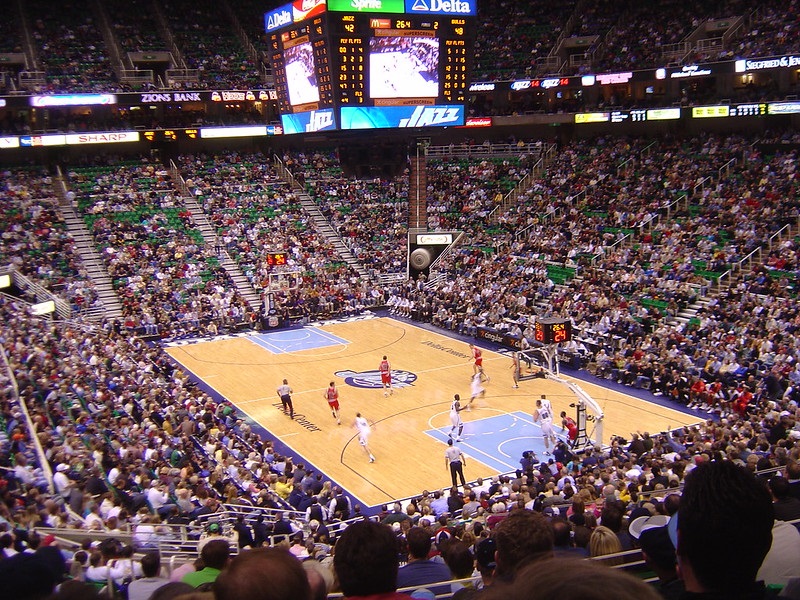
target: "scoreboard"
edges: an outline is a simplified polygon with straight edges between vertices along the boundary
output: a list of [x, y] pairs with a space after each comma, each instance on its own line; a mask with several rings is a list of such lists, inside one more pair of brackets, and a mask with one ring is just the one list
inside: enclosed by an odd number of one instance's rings
[[476, 27], [476, 0], [297, 0], [264, 15], [284, 134], [339, 129], [446, 126], [464, 125]]
[[283, 114], [333, 106], [333, 89], [331, 83], [330, 65], [327, 42], [325, 38], [326, 27], [322, 16], [317, 16], [270, 36], [269, 43], [280, 112]]

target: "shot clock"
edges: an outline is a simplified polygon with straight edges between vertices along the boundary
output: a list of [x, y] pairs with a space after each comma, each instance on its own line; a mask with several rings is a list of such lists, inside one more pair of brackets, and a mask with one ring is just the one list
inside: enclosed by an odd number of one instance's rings
[[538, 319], [535, 324], [535, 329], [534, 336], [536, 340], [544, 344], [554, 344], [562, 342], [570, 341], [572, 337], [572, 328], [570, 320], [548, 318], [546, 319]]
[[267, 263], [268, 267], [273, 268], [283, 266], [285, 266], [287, 261], [287, 256], [285, 252], [267, 252]]

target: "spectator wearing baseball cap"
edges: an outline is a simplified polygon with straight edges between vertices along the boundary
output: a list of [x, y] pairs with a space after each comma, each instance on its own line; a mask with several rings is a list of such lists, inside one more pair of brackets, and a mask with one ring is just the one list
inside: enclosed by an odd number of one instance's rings
[[670, 519], [666, 515], [639, 516], [629, 524], [629, 532], [632, 538], [637, 541], [641, 549], [643, 557], [647, 565], [658, 577], [657, 589], [665, 600], [679, 599], [685, 591], [683, 581], [679, 579], [677, 571], [677, 561], [675, 549], [670, 539], [666, 525]]
[[475, 547], [475, 565], [477, 570], [481, 577], [479, 584], [473, 588], [465, 587], [455, 592], [452, 597], [452, 600], [468, 600], [478, 597], [479, 591], [492, 585], [494, 573], [496, 566], [496, 543], [493, 538], [488, 537], [479, 541]]

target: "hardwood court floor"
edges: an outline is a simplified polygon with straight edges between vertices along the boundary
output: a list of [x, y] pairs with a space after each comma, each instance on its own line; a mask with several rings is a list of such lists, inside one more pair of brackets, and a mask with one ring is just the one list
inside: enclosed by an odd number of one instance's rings
[[[444, 458], [446, 436], [450, 429], [449, 411], [454, 392], [469, 399], [472, 362], [468, 344], [389, 317], [326, 324], [297, 330], [187, 343], [165, 349], [179, 363], [242, 410], [304, 460], [352, 493], [366, 507], [419, 494], [424, 489], [450, 487], [449, 474]], [[515, 414], [514, 423], [526, 422], [540, 393], [548, 394], [557, 416], [563, 409], [574, 417], [575, 409], [568, 406], [576, 398], [563, 384], [542, 378], [521, 382], [519, 389], [512, 389], [511, 358], [484, 349], [484, 369], [492, 380], [485, 384], [486, 396], [475, 401], [472, 411], [461, 413], [467, 429], [487, 419]], [[698, 418], [584, 381], [575, 380], [605, 411], [603, 442], [615, 433], [629, 438], [631, 431], [660, 431], [696, 422]], [[498, 467], [488, 452], [477, 452], [472, 457], [467, 447], [466, 479], [491, 476], [511, 469]], [[369, 444], [377, 462], [369, 464], [366, 454], [359, 445], [354, 420], [357, 411], [375, 423]], [[275, 389], [286, 377], [294, 391], [295, 421], [283, 415]], [[394, 394], [385, 398], [376, 372], [383, 354], [388, 356], [396, 383]], [[340, 394], [342, 424], [337, 426], [323, 395], [330, 381], [335, 381]], [[506, 427], [489, 440], [500, 453]], [[520, 456], [506, 459], [515, 466]]]

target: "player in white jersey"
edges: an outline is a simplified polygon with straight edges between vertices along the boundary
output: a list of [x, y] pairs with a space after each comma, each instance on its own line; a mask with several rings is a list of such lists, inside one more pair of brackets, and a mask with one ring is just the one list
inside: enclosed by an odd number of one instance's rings
[[457, 431], [456, 441], [461, 441], [461, 437], [463, 430], [463, 423], [459, 413], [466, 408], [461, 406], [460, 401], [460, 394], [454, 394], [454, 400], [451, 405], [450, 414], [451, 425], [452, 425], [449, 436], [452, 439], [454, 431]]
[[555, 446], [557, 440], [553, 428], [553, 410], [550, 402], [543, 393], [536, 403], [537, 408], [533, 415], [534, 421], [539, 423], [542, 431], [545, 447], [544, 455], [550, 455], [550, 442]]
[[372, 463], [375, 461], [375, 457], [371, 452], [368, 445], [368, 440], [371, 433], [371, 426], [367, 419], [360, 414], [362, 413], [357, 413], [354, 424], [359, 433], [359, 443], [364, 449], [369, 458], [369, 462]]
[[509, 368], [514, 369], [512, 374], [514, 383], [513, 388], [519, 388], [519, 383], [521, 372], [521, 365], [520, 352], [514, 352], [512, 356], [512, 364]]
[[466, 409], [471, 411], [470, 407], [474, 400], [478, 397], [483, 397], [485, 394], [485, 388], [481, 385], [482, 381], [482, 373], [479, 372], [474, 374], [471, 381], [471, 397]]

